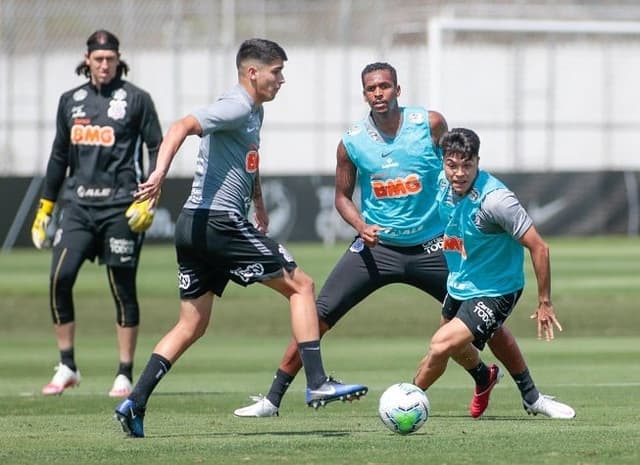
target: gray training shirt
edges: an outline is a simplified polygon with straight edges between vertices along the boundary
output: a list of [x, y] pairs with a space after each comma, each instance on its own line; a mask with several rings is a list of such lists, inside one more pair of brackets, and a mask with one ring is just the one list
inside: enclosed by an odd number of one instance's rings
[[487, 234], [498, 233], [504, 231], [511, 235], [514, 239], [519, 240], [534, 223], [526, 211], [522, 206], [513, 192], [506, 189], [497, 189], [487, 194], [483, 201], [475, 219], [476, 226], [482, 231]]
[[191, 209], [206, 209], [218, 211], [234, 211], [246, 218], [253, 195], [254, 182], [258, 172], [259, 156], [260, 131], [264, 115], [262, 106], [254, 104], [253, 100], [241, 85], [238, 84], [222, 95], [213, 103], [194, 112], [193, 116], [198, 120], [202, 128], [202, 134], [191, 192], [183, 208]]

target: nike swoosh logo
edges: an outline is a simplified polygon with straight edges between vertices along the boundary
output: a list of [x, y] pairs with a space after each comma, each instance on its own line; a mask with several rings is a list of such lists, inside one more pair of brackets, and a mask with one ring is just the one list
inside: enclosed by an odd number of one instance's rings
[[249, 133], [253, 132], [258, 129], [256, 128], [258, 127], [252, 126], [254, 127], [248, 127], [246, 128], [246, 132]]
[[392, 153], [393, 153], [393, 150], [390, 151], [381, 153], [381, 157], [384, 158], [388, 156]]
[[336, 393], [336, 387], [331, 385], [323, 389], [320, 389], [314, 390], [314, 393], [319, 394], [328, 395], [332, 395]]
[[538, 225], [545, 223], [562, 210], [563, 210], [568, 203], [563, 199], [557, 199], [541, 206], [536, 202], [531, 202], [527, 209], [529, 214], [535, 223]]

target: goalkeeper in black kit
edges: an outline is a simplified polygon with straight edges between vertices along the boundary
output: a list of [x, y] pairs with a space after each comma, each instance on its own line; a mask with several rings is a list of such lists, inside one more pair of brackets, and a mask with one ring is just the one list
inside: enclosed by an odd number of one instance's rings
[[[52, 379], [42, 390], [43, 395], [60, 395], [65, 389], [80, 384], [81, 378], [74, 356], [75, 312], [72, 292], [79, 270], [86, 259], [106, 265], [106, 272], [116, 311], [116, 329], [119, 351], [119, 365], [109, 396], [126, 397], [132, 389], [132, 370], [139, 325], [139, 307], [136, 288], [136, 275], [144, 234], [153, 221], [153, 212], [147, 201], [135, 203], [133, 195], [144, 176], [154, 168], [162, 136], [162, 131], [153, 101], [147, 92], [122, 79], [129, 66], [120, 59], [119, 40], [110, 31], [98, 30], [88, 37], [85, 57], [76, 69], [76, 73], [87, 77], [90, 81], [63, 94], [59, 101], [56, 124], [56, 133], [47, 167], [43, 192], [31, 231], [33, 243], [39, 250], [48, 244], [47, 229], [56, 203], [60, 212], [59, 222], [52, 240], [53, 253], [50, 274], [50, 307], [60, 359]], [[143, 166], [142, 143], [147, 147], [149, 167]]]

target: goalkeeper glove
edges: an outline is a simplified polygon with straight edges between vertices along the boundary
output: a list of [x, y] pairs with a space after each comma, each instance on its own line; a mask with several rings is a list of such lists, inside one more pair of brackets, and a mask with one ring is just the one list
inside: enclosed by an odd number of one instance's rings
[[45, 243], [47, 227], [51, 220], [51, 216], [55, 205], [55, 202], [41, 198], [39, 202], [39, 205], [31, 230], [32, 241], [37, 249], [42, 249]]
[[135, 201], [129, 206], [125, 213], [125, 217], [129, 218], [128, 224], [132, 232], [141, 233], [147, 230], [153, 222], [155, 209], [149, 207], [150, 198], [141, 202]]

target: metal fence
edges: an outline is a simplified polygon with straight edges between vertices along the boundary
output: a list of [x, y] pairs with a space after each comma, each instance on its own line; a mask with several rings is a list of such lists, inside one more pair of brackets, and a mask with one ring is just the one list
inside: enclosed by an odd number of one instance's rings
[[[312, 0], [0, 0], [0, 176], [43, 174], [53, 136], [55, 112], [59, 94], [83, 81], [72, 72], [82, 57], [87, 36], [98, 28], [110, 29], [120, 37], [123, 56], [131, 66], [130, 80], [152, 93], [165, 130], [172, 121], [206, 103], [235, 81], [233, 57], [240, 40], [254, 36], [268, 37], [285, 45], [290, 59], [285, 69], [287, 84], [276, 100], [268, 105], [263, 137], [263, 174], [333, 173], [335, 146], [343, 130], [366, 112], [361, 96], [359, 74], [363, 64], [384, 59], [398, 67], [403, 104], [424, 104], [444, 113], [452, 126], [468, 126], [477, 129], [483, 141], [483, 166], [507, 171], [640, 169], [640, 85], [640, 26], [640, 6], [637, 1], [542, 1], [532, 5], [520, 1]], [[170, 175], [191, 176], [196, 140], [189, 138]]]

